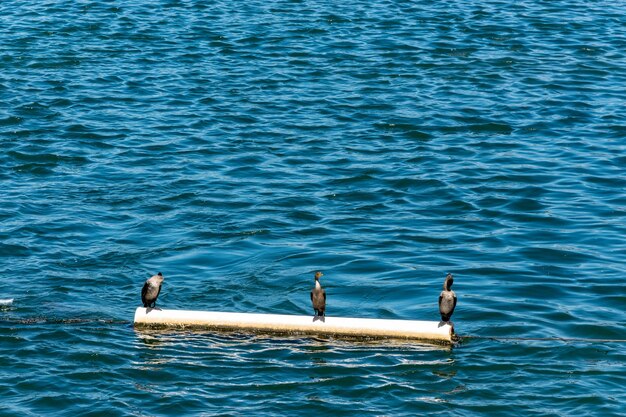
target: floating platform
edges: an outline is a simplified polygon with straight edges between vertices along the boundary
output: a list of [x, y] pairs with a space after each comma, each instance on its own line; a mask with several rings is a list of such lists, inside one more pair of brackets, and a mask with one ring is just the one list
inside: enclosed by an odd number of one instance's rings
[[220, 312], [181, 310], [168, 310], [139, 307], [135, 311], [134, 322], [135, 327], [162, 328], [183, 328], [204, 329], [224, 331], [246, 331], [258, 333], [298, 334], [371, 339], [394, 339], [417, 340], [446, 344], [452, 344], [455, 339], [454, 327], [450, 322], [378, 319], [331, 317], [317, 317], [311, 316]]

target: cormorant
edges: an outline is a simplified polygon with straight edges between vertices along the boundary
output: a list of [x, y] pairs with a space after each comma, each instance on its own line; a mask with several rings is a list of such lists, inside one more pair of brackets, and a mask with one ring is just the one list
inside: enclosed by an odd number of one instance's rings
[[440, 293], [439, 300], [439, 309], [441, 316], [441, 320], [448, 323], [454, 311], [457, 302], [457, 297], [455, 293], [451, 289], [453, 282], [453, 277], [450, 273], [446, 276], [443, 287], [445, 289]]
[[311, 290], [310, 296], [315, 313], [316, 316], [324, 317], [325, 315], [326, 294], [324, 289], [321, 286], [319, 280], [321, 276], [323, 276], [322, 272], [318, 271], [315, 274], [315, 287]]
[[161, 290], [163, 280], [164, 280], [162, 273], [158, 272], [159, 273], [146, 280], [141, 292], [141, 296], [142, 302], [144, 307], [149, 308], [154, 308], [156, 305], [156, 301], [158, 297]]

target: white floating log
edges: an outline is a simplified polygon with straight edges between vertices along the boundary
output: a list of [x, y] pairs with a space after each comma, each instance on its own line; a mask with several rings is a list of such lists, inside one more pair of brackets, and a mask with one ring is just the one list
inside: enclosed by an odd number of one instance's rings
[[411, 339], [437, 342], [442, 343], [451, 343], [454, 338], [454, 328], [452, 324], [434, 321], [399, 320], [333, 317], [317, 318], [309, 316], [198, 311], [184, 310], [163, 310], [138, 307], [134, 317], [134, 324], [138, 327], [160, 327], [199, 328], [231, 331], [235, 330], [260, 332], [344, 336], [362, 338], [380, 338]]

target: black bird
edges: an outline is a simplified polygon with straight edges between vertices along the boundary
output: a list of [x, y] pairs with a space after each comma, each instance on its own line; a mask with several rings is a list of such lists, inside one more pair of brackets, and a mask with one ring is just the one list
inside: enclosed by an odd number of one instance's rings
[[324, 289], [321, 286], [319, 280], [321, 276], [323, 276], [322, 272], [318, 271], [315, 274], [315, 287], [311, 290], [310, 296], [315, 313], [316, 316], [324, 317], [325, 315], [326, 294]]
[[448, 323], [454, 311], [457, 302], [457, 297], [455, 293], [451, 289], [453, 282], [453, 276], [449, 273], [446, 277], [443, 287], [445, 289], [440, 293], [439, 300], [439, 309], [441, 316], [441, 320]]
[[164, 278], [161, 272], [157, 272], [159, 273], [146, 280], [141, 292], [141, 296], [142, 302], [144, 307], [149, 308], [154, 308], [156, 305], [156, 301], [160, 293], [162, 285]]

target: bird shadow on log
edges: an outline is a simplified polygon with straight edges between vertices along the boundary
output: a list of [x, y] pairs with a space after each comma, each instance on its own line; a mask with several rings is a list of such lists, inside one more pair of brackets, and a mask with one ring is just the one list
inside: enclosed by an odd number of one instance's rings
[[147, 307], [146, 310], [146, 314], [148, 314], [153, 310], [162, 311], [162, 309], [157, 307]]
[[325, 317], [323, 316], [317, 316], [317, 315], [313, 317], [313, 322], [317, 321], [318, 320], [319, 320], [325, 323]]

